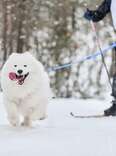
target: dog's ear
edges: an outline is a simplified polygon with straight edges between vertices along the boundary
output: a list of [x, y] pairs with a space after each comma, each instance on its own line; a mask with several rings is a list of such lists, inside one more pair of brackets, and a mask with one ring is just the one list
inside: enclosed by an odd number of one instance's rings
[[27, 51], [23, 53], [25, 56], [26, 57], [27, 55], [27, 57], [32, 59], [33, 57], [35, 60], [36, 56], [35, 54], [28, 51]]
[[28, 51], [27, 51], [22, 54], [24, 54], [28, 56], [32, 56], [35, 57], [35, 54]]
[[9, 56], [11, 57], [12, 56], [16, 56], [18, 54], [14, 52]]
[[21, 53], [24, 55], [30, 55], [30, 52], [28, 51], [23, 52], [25, 53]]
[[12, 54], [8, 56], [8, 59], [17, 55], [17, 53], [12, 53]]

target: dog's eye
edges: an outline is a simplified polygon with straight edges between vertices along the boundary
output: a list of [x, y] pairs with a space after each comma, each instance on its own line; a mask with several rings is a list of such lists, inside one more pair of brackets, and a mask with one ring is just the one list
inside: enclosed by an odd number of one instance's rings
[[14, 65], [14, 67], [17, 67], [17, 65]]
[[24, 65], [24, 67], [27, 67], [27, 65]]

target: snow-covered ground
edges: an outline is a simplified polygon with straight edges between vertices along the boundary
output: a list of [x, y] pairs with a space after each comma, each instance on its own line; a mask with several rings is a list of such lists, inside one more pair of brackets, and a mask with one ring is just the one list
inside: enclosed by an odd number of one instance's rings
[[71, 111], [82, 115], [93, 114], [101, 114], [105, 108], [109, 107], [111, 99], [103, 100], [88, 100], [66, 99], [53, 99], [49, 105], [48, 112], [48, 118], [45, 120], [34, 124], [33, 128], [23, 128], [19, 127], [17, 128], [13, 128], [8, 124], [2, 100], [2, 96], [0, 94], [0, 156], [116, 156], [116, 118], [114, 117], [103, 118], [79, 119], [75, 119], [69, 115]]

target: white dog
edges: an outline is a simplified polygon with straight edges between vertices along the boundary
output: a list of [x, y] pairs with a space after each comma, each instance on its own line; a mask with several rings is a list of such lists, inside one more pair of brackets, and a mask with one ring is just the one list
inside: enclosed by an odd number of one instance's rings
[[[48, 75], [47, 74], [44, 69], [42, 64], [33, 57], [30, 53], [27, 52], [22, 54], [14, 53], [12, 54], [6, 62], [3, 67], [1, 75], [1, 84], [3, 91], [4, 102], [8, 117], [9, 122], [14, 126], [22, 125], [27, 126], [31, 126], [33, 120], [43, 119], [46, 118], [46, 111], [48, 102], [51, 94]], [[21, 121], [21, 116], [23, 117], [23, 121]]]

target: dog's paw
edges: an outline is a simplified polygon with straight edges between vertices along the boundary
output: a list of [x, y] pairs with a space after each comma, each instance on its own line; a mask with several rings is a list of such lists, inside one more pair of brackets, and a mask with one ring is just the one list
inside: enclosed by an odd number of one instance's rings
[[28, 122], [23, 122], [22, 121], [21, 126], [26, 127], [32, 127], [32, 124]]
[[21, 126], [28, 127], [32, 127], [32, 122], [29, 118], [25, 117], [23, 123], [22, 121]]
[[14, 117], [12, 117], [8, 118], [8, 119], [11, 125], [15, 127], [19, 126], [19, 119]]

